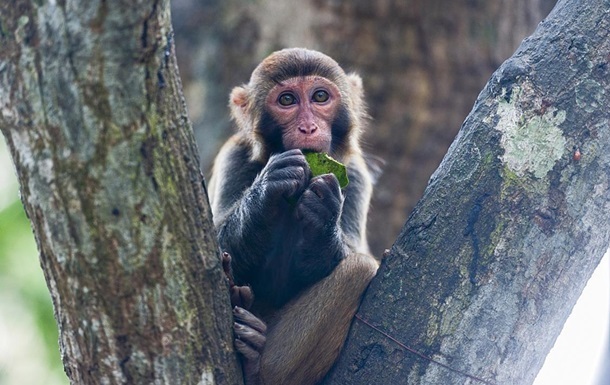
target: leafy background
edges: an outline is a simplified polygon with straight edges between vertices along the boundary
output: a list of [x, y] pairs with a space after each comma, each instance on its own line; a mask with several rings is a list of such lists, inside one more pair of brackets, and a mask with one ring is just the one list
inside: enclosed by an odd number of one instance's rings
[[30, 225], [18, 195], [18, 185], [4, 139], [0, 136], [0, 384], [13, 385], [57, 385], [69, 383], [61, 365], [58, 343], [58, 335], [50, 296], [39, 263], [38, 254]]

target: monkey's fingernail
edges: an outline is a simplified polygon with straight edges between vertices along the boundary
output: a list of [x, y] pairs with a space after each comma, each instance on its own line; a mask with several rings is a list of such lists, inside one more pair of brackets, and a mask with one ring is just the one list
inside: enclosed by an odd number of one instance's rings
[[244, 326], [236, 322], [234, 322], [234, 329], [239, 330], [244, 330]]

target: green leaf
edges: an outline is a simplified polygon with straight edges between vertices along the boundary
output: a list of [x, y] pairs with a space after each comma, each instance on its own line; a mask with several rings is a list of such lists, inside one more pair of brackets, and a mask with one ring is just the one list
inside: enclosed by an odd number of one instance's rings
[[325, 153], [307, 152], [304, 154], [314, 177], [320, 175], [332, 173], [337, 177], [341, 188], [345, 188], [349, 182], [345, 165], [337, 161]]

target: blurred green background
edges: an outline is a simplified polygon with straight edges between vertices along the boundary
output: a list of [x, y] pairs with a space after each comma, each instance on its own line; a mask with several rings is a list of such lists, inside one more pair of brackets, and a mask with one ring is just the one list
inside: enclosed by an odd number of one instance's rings
[[64, 385], [69, 383], [61, 364], [58, 343], [58, 335], [50, 296], [45, 283], [33, 234], [19, 197], [17, 181], [4, 138], [0, 134], [0, 385]]

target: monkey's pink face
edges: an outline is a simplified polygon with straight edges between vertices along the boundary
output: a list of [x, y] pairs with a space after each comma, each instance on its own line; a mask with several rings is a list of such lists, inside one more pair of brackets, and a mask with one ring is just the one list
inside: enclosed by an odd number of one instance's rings
[[332, 137], [332, 125], [336, 117], [341, 101], [340, 91], [335, 84], [324, 78], [316, 76], [306, 76], [287, 79], [274, 87], [268, 95], [265, 103], [268, 110], [274, 119], [282, 128], [282, 142], [285, 150], [294, 149], [312, 150], [318, 152], [330, 152]]

